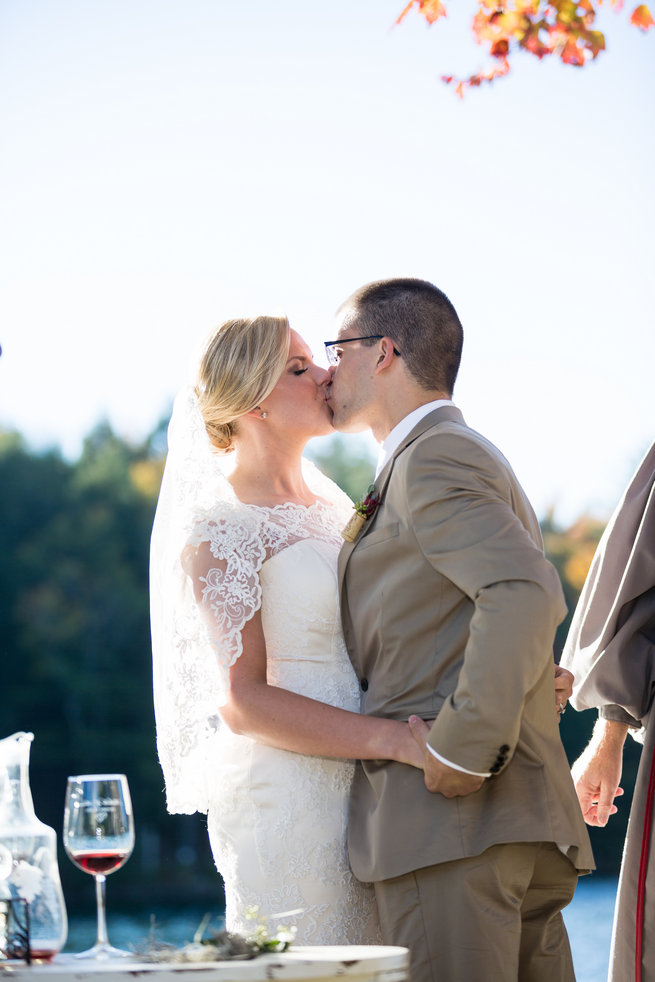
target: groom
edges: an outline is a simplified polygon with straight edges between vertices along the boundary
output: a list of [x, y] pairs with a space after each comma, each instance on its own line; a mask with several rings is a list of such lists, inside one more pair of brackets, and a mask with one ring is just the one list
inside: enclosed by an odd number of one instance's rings
[[374, 882], [385, 943], [411, 948], [411, 982], [561, 982], [574, 979], [568, 940], [560, 911], [571, 901], [579, 871], [593, 867], [590, 846], [559, 735], [553, 696], [553, 637], [566, 611], [557, 575], [544, 556], [538, 522], [507, 461], [491, 443], [468, 427], [451, 398], [462, 349], [462, 327], [450, 300], [431, 283], [413, 279], [394, 279], [365, 285], [338, 310], [338, 341], [326, 343], [335, 367], [327, 396], [337, 429], [348, 433], [370, 428], [382, 447], [376, 489], [380, 504], [340, 555], [340, 590], [345, 639], [360, 682], [363, 713], [408, 720], [425, 753], [425, 772], [391, 761], [364, 761], [358, 765], [351, 798], [349, 844], [352, 869], [359, 879]]

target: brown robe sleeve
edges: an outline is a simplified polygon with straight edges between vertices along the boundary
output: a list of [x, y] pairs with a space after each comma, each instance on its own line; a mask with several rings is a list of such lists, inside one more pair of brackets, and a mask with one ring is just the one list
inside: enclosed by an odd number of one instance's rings
[[603, 715], [637, 726], [649, 713], [655, 688], [655, 444], [652, 445], [639, 466], [610, 520], [597, 549], [574, 616], [561, 661], [576, 677], [572, 703], [578, 710], [604, 706]]

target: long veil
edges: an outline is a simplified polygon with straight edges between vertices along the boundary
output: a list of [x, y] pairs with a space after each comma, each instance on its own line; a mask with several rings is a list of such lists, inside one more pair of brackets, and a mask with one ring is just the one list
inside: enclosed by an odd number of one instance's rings
[[153, 682], [158, 754], [165, 778], [168, 810], [181, 813], [206, 812], [208, 803], [207, 782], [212, 742], [216, 740], [220, 723], [217, 711], [224, 699], [224, 687], [218, 659], [211, 650], [211, 640], [199, 614], [191, 579], [183, 567], [182, 557], [195, 528], [204, 516], [235, 511], [239, 504], [226, 477], [225, 459], [212, 450], [193, 387], [181, 391], [175, 402], [168, 432], [169, 448], [152, 533], [150, 559], [150, 606], [153, 659]]

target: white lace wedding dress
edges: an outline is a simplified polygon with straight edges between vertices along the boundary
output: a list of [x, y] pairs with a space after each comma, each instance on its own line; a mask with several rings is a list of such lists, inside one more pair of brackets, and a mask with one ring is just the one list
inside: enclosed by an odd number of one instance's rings
[[[342, 637], [338, 606], [336, 562], [342, 540], [340, 532], [351, 512], [351, 504], [341, 491], [309, 464], [305, 478], [322, 501], [308, 508], [289, 504], [268, 509], [239, 503], [222, 473], [213, 473], [213, 492], [206, 478], [189, 514], [189, 488], [185, 486], [185, 468], [165, 476], [153, 533], [151, 556], [151, 605], [158, 748], [166, 783], [168, 809], [173, 812], [207, 811], [212, 852], [225, 884], [227, 929], [247, 935], [253, 926], [245, 917], [248, 907], [258, 907], [260, 917], [295, 912], [280, 921], [297, 927], [296, 943], [313, 945], [381, 943], [373, 887], [359, 883], [350, 872], [346, 847], [347, 807], [354, 762], [306, 756], [261, 745], [229, 731], [218, 716], [227, 672], [241, 654], [241, 628], [260, 607], [267, 651], [268, 682], [354, 712], [359, 708], [359, 689]], [[184, 535], [171, 537], [167, 530], [180, 510], [186, 511]], [[169, 589], [171, 576], [175, 581], [179, 603]]]
[[[373, 889], [358, 882], [350, 872], [346, 848], [348, 796], [354, 768], [353, 762], [305, 756], [265, 746], [227, 732], [222, 739], [222, 756], [216, 767], [216, 784], [209, 803], [208, 824], [213, 856], [225, 882], [228, 929], [247, 934], [248, 926], [243, 914], [248, 906], [257, 906], [263, 915], [302, 910], [281, 920], [297, 926], [297, 944], [355, 944], [380, 943]], [[328, 516], [324, 513], [312, 538], [298, 540], [270, 556], [261, 566], [262, 618], [267, 647], [269, 683], [357, 712], [359, 703], [358, 685], [342, 639], [336, 603], [336, 558], [339, 542], [319, 537], [327, 532]], [[293, 515], [293, 524], [313, 525], [316, 515]]]

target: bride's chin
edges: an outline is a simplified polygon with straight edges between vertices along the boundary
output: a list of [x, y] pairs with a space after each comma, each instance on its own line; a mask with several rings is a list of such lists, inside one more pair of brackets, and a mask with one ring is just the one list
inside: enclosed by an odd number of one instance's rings
[[313, 435], [318, 436], [323, 436], [330, 435], [336, 432], [331, 418], [325, 420], [322, 426], [318, 427], [316, 433]]
[[317, 426], [316, 436], [320, 436], [329, 435], [336, 432], [333, 422], [333, 414], [327, 403], [325, 403], [325, 411], [320, 421]]

